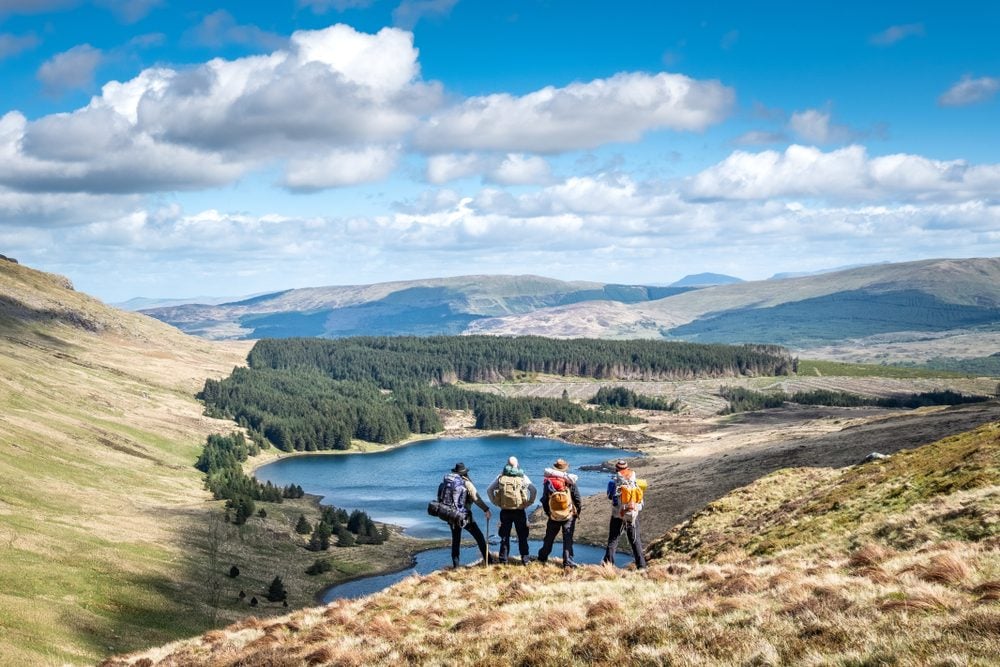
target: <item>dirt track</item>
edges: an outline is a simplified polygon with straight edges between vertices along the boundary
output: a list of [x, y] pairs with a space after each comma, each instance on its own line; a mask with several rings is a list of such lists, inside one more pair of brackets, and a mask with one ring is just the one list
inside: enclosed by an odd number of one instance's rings
[[[856, 464], [873, 451], [886, 454], [923, 445], [1000, 418], [1000, 401], [981, 404], [916, 410], [889, 410], [869, 408], [817, 408], [791, 407], [726, 417], [664, 416], [638, 428], [655, 440], [637, 447], [648, 455], [635, 463], [636, 471], [650, 482], [641, 528], [647, 542], [689, 517], [707, 503], [780, 468], [812, 466], [837, 467]], [[584, 510], [577, 533], [580, 539], [599, 543], [606, 539], [609, 508], [606, 499], [595, 497], [585, 499]]]

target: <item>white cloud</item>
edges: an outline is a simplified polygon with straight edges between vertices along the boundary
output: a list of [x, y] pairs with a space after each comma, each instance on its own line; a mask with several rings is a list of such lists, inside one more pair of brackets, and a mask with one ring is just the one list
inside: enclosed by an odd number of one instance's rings
[[185, 34], [185, 38], [197, 44], [214, 48], [220, 48], [229, 44], [235, 44], [273, 49], [284, 48], [287, 44], [287, 39], [279, 35], [265, 31], [255, 25], [237, 24], [233, 16], [225, 10], [218, 10], [205, 16], [200, 23], [191, 29]]
[[430, 183], [440, 184], [473, 176], [482, 176], [484, 181], [506, 185], [541, 185], [552, 181], [551, 167], [543, 157], [511, 153], [504, 155], [487, 155], [468, 153], [466, 154], [446, 154], [430, 156], [427, 161], [426, 178]]
[[874, 34], [869, 38], [869, 42], [874, 45], [881, 46], [888, 46], [896, 43], [908, 37], [915, 36], [924, 36], [925, 32], [923, 23], [911, 23], [909, 24], [893, 25], [881, 32]]
[[870, 158], [864, 147], [855, 145], [829, 152], [812, 147], [791, 145], [784, 152], [766, 151], [755, 153], [736, 151], [721, 162], [686, 180], [685, 193], [694, 198], [747, 200], [786, 197], [804, 197], [828, 200], [849, 199], [908, 201], [972, 198], [990, 196], [1000, 189], [1000, 165], [973, 166], [963, 161], [939, 161], [915, 155], [899, 154]]
[[33, 34], [16, 35], [9, 33], [0, 33], [0, 61], [20, 53], [27, 50], [33, 49], [39, 42], [38, 38]]
[[508, 154], [488, 175], [488, 179], [492, 182], [504, 185], [522, 185], [543, 184], [549, 182], [552, 177], [550, 166], [546, 160], [538, 156], [528, 156], [520, 154]]
[[398, 159], [398, 150], [372, 146], [359, 151], [335, 150], [321, 157], [311, 158], [297, 158], [290, 161], [287, 168], [284, 183], [287, 188], [297, 191], [312, 191], [360, 184], [384, 179], [395, 169]]
[[430, 156], [427, 161], [426, 178], [431, 184], [441, 184], [479, 174], [485, 171], [488, 167], [484, 163], [484, 158], [479, 154], [444, 154]]
[[40, 66], [36, 76], [43, 84], [48, 93], [55, 94], [70, 90], [86, 90], [93, 87], [96, 68], [101, 64], [103, 57], [102, 51], [87, 44], [82, 44], [55, 55]]
[[[191, 69], [149, 68], [127, 82], [110, 81], [88, 105], [71, 113], [53, 114], [28, 123], [21, 114], [9, 115], [6, 160], [0, 167], [0, 185], [24, 191], [144, 192], [207, 187], [229, 182], [250, 170], [277, 163], [290, 169], [282, 181], [293, 189], [314, 189], [324, 182], [333, 187], [386, 176], [396, 163], [395, 150], [390, 153], [378, 147], [396, 143], [416, 126], [422, 115], [439, 104], [440, 86], [421, 82], [411, 34], [388, 27], [373, 35], [360, 33], [340, 24], [324, 30], [294, 32], [287, 48], [265, 55], [230, 60], [216, 59]], [[40, 74], [52, 85], [78, 85], [90, 76], [98, 50], [79, 47], [44, 66]], [[320, 165], [330, 166], [344, 156], [361, 169], [354, 177], [335, 170], [325, 178], [316, 171]], [[80, 55], [94, 56], [81, 65]]]
[[483, 150], [553, 153], [596, 147], [609, 142], [636, 141], [646, 132], [661, 129], [700, 131], [720, 121], [730, 112], [735, 96], [732, 90], [717, 81], [698, 81], [679, 74], [622, 73], [610, 78], [571, 84], [563, 88], [547, 87], [520, 97], [504, 94], [469, 98], [457, 106], [434, 115], [416, 133], [417, 144], [428, 151]]
[[974, 79], [965, 74], [960, 81], [956, 83], [938, 98], [938, 103], [943, 106], [964, 106], [984, 102], [995, 96], [1000, 89], [1000, 78], [990, 77], [982, 77]]
[[821, 144], [844, 142], [852, 140], [858, 135], [846, 126], [831, 123], [831, 114], [827, 111], [822, 111], [815, 109], [808, 109], [803, 111], [793, 113], [788, 124], [789, 130], [802, 140], [812, 143]]

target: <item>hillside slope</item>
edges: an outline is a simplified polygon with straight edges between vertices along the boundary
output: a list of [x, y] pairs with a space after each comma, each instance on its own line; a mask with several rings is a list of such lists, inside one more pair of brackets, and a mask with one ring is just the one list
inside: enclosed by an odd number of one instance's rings
[[[851, 338], [862, 338], [896, 332], [931, 332], [1000, 327], [1000, 258], [947, 259], [869, 266], [797, 278], [739, 283], [705, 288], [644, 303], [623, 305], [616, 318], [606, 318], [603, 332], [588, 331], [588, 335], [615, 337], [625, 335], [641, 321], [646, 331], [656, 331], [665, 337], [704, 342], [765, 342], [801, 346], [813, 346]], [[577, 304], [569, 308], [480, 320], [470, 325], [469, 332], [509, 335], [530, 331], [542, 335], [573, 336], [572, 321], [586, 319], [592, 304]]]
[[644, 573], [589, 566], [564, 573], [551, 566], [458, 569], [407, 579], [386, 591], [357, 601], [343, 601], [266, 621], [251, 617], [226, 629], [136, 655], [107, 659], [104, 667], [202, 665], [514, 664], [841, 665], [990, 665], [1000, 653], [1000, 430], [996, 423], [885, 460], [837, 470], [793, 470], [776, 473], [711, 504], [680, 530], [655, 544], [649, 568]]
[[205, 418], [193, 395], [208, 377], [221, 377], [245, 359], [246, 345], [222, 345], [188, 337], [149, 317], [114, 310], [73, 289], [66, 279], [0, 260], [0, 563], [0, 663], [41, 665], [91, 662], [119, 647], [135, 647], [207, 626], [208, 621], [195, 603], [203, 594], [196, 583], [203, 577], [189, 547], [196, 534], [203, 532], [207, 495], [193, 463], [208, 433], [231, 430], [228, 424]]

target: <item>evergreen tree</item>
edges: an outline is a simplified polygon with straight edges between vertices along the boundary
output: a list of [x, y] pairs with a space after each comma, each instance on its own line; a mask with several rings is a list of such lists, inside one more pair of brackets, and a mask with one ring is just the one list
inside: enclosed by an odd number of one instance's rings
[[351, 547], [356, 545], [356, 540], [353, 534], [346, 527], [339, 527], [336, 533], [337, 537], [337, 547]]
[[330, 526], [326, 522], [322, 521], [315, 526], [308, 545], [308, 549], [312, 551], [324, 551], [330, 548], [330, 540], [332, 533]]
[[309, 522], [304, 515], [301, 513], [295, 526], [295, 531], [299, 534], [305, 535], [311, 533], [313, 529], [312, 525]]
[[270, 585], [266, 596], [269, 601], [274, 602], [283, 601], [287, 599], [287, 593], [280, 576], [275, 576]]

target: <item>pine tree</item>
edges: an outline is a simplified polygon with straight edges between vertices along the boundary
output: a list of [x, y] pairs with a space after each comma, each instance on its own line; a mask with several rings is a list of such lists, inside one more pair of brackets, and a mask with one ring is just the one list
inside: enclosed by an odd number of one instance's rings
[[305, 535], [310, 533], [314, 530], [312, 526], [303, 514], [301, 513], [295, 526], [295, 531], [299, 534]]
[[280, 577], [281, 576], [275, 576], [270, 585], [266, 596], [269, 601], [274, 602], [283, 601], [287, 599], [287, 592]]

